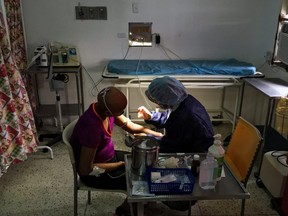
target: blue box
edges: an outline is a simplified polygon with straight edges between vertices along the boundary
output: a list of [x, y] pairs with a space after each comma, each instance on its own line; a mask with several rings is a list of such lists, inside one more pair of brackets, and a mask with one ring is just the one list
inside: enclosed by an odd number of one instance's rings
[[[186, 168], [147, 168], [146, 172], [148, 181], [149, 188], [149, 192], [153, 194], [162, 195], [184, 194], [189, 194], [193, 192], [193, 188], [195, 183], [195, 179], [190, 169]], [[171, 182], [167, 183], [159, 182], [161, 183], [152, 182], [151, 177], [151, 172], [159, 172], [161, 175], [161, 177], [169, 175], [173, 175], [176, 177], [176, 181]]]

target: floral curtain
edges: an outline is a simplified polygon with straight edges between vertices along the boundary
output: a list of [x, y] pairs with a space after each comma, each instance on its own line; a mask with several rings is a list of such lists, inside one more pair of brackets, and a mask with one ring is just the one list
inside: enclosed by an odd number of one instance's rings
[[20, 0], [4, 0], [6, 12], [7, 25], [9, 30], [9, 40], [10, 38], [11, 49], [14, 55], [15, 62], [20, 72], [30, 99], [30, 102], [33, 110], [35, 111], [36, 109], [35, 97], [35, 93], [33, 88], [32, 79], [30, 75], [26, 73], [26, 75], [24, 72], [27, 66], [26, 51], [24, 33], [22, 17], [21, 4]]
[[[9, 32], [6, 29], [3, 11], [0, 5], [0, 176], [2, 176], [7, 170], [10, 165], [27, 159], [27, 153], [35, 152], [39, 143], [32, 110], [23, 80], [20, 73], [21, 68], [25, 68], [25, 50], [24, 37], [22, 23], [20, 28], [19, 18], [21, 21], [21, 9], [19, 0], [13, 0], [5, 1], [5, 7], [7, 7], [7, 13], [9, 13], [7, 20]], [[12, 11], [11, 8], [15, 8]]]

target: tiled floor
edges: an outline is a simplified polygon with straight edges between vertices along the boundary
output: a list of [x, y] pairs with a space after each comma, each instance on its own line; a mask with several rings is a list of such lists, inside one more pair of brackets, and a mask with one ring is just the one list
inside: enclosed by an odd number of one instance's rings
[[[31, 216], [29, 215], [42, 216], [66, 216], [73, 215], [73, 200], [72, 171], [67, 150], [63, 143], [59, 143], [53, 146], [54, 157], [51, 161], [49, 153], [44, 153], [40, 150], [36, 153], [29, 155], [28, 160], [19, 164], [11, 166], [6, 174], [0, 178], [0, 216]], [[116, 193], [110, 193], [92, 192], [92, 204], [87, 206], [86, 203], [86, 193], [80, 191], [79, 196], [79, 215], [112, 216], [116, 207], [121, 204], [125, 198], [125, 194]], [[255, 184], [255, 179], [252, 175], [247, 188], [252, 197], [246, 201], [246, 208], [245, 215], [250, 216], [273, 216], [278, 215], [276, 211], [271, 208], [269, 196]], [[241, 202], [237, 200], [219, 201], [200, 201], [192, 207], [192, 215], [197, 216], [206, 216], [210, 215], [225, 216], [239, 215]], [[178, 216], [187, 215], [187, 212], [172, 211], [159, 202], [156, 209], [147, 208], [146, 216], [162, 215], [163, 216]], [[124, 133], [116, 127], [113, 136], [116, 148], [121, 149], [130, 150], [124, 144]], [[226, 124], [215, 127], [215, 133], [220, 132], [224, 136], [228, 134]]]

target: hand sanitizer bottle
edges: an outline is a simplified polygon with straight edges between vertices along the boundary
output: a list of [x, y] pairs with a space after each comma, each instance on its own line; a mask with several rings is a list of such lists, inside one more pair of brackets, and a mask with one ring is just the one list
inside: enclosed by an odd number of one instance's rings
[[203, 189], [207, 190], [208, 189], [214, 189], [216, 185], [217, 181], [217, 172], [218, 164], [217, 162], [212, 155], [208, 152], [205, 160], [201, 161], [200, 165], [199, 180], [199, 186]]
[[221, 178], [222, 170], [222, 166], [223, 166], [225, 150], [222, 145], [221, 138], [221, 134], [216, 134], [214, 137], [214, 144], [208, 148], [208, 152], [212, 155], [213, 155], [215, 159], [216, 159], [218, 163], [217, 180], [218, 182]]

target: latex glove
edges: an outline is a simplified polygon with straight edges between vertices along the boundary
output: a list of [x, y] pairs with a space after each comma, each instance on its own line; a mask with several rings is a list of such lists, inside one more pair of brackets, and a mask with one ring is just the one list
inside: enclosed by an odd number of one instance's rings
[[145, 107], [144, 106], [140, 106], [138, 109], [138, 118], [141, 118], [145, 120], [150, 120], [152, 116], [151, 112]]
[[164, 161], [163, 164], [166, 168], [177, 168], [178, 166], [179, 159], [172, 156], [172, 157], [169, 158]]
[[138, 134], [133, 134], [135, 137], [140, 136], [147, 136], [147, 134], [145, 133], [136, 133]]

